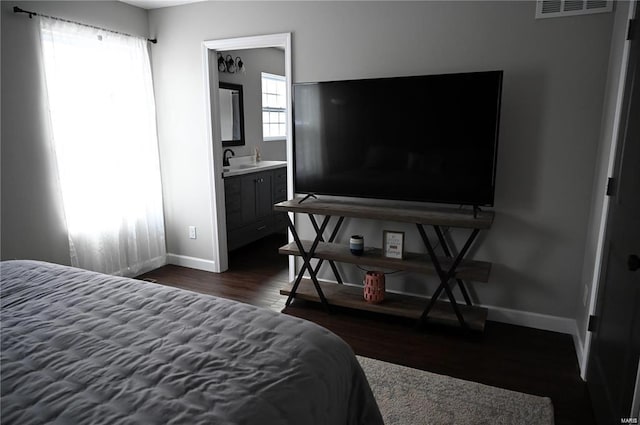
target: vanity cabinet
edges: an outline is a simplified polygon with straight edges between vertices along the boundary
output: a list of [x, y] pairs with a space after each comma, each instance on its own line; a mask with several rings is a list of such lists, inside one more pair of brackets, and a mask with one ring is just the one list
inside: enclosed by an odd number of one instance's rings
[[275, 225], [278, 230], [287, 228], [287, 212], [277, 212], [273, 211], [273, 204], [287, 200], [287, 168], [278, 168], [273, 171], [273, 202], [269, 207], [273, 215], [275, 221]]
[[272, 198], [272, 171], [262, 171], [241, 176], [241, 212], [243, 223], [247, 224], [266, 217], [270, 215], [272, 208], [270, 202]]
[[228, 250], [233, 250], [276, 232], [283, 231], [286, 227], [286, 213], [275, 213], [272, 208], [273, 204], [286, 199], [286, 168], [277, 168], [271, 170], [259, 171], [237, 176], [228, 177], [224, 178], [227, 228], [227, 240]]

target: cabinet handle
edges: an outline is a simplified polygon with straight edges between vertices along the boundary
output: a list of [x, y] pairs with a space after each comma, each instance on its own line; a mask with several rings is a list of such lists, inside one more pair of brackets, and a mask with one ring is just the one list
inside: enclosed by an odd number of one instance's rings
[[267, 226], [265, 225], [259, 227], [255, 230], [260, 231], [265, 230]]

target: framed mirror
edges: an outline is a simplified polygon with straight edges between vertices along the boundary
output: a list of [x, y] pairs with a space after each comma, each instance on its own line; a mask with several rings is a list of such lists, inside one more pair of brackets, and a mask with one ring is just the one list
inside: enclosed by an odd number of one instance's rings
[[242, 85], [222, 82], [219, 82], [219, 89], [221, 137], [223, 146], [234, 146], [245, 145], [244, 127], [243, 92]]

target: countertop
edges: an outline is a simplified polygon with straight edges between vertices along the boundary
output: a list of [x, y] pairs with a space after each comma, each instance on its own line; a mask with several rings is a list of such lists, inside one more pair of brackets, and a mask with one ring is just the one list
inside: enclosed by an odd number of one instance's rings
[[244, 162], [235, 164], [232, 163], [231, 166], [227, 166], [223, 167], [223, 178], [241, 175], [263, 171], [273, 169], [285, 167], [287, 166], [287, 161], [274, 161], [264, 160], [266, 161], [261, 161], [249, 163]]

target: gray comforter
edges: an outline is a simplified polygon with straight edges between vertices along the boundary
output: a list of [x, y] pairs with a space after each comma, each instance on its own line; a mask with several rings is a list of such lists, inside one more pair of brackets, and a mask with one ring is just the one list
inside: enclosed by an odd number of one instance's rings
[[382, 420], [366, 379], [351, 349], [337, 336], [312, 323], [271, 311], [227, 300], [135, 280], [104, 275], [58, 265], [29, 261], [0, 262], [1, 288], [1, 419], [3, 424], [62, 423], [105, 424], [143, 423], [162, 424], [381, 424]]

